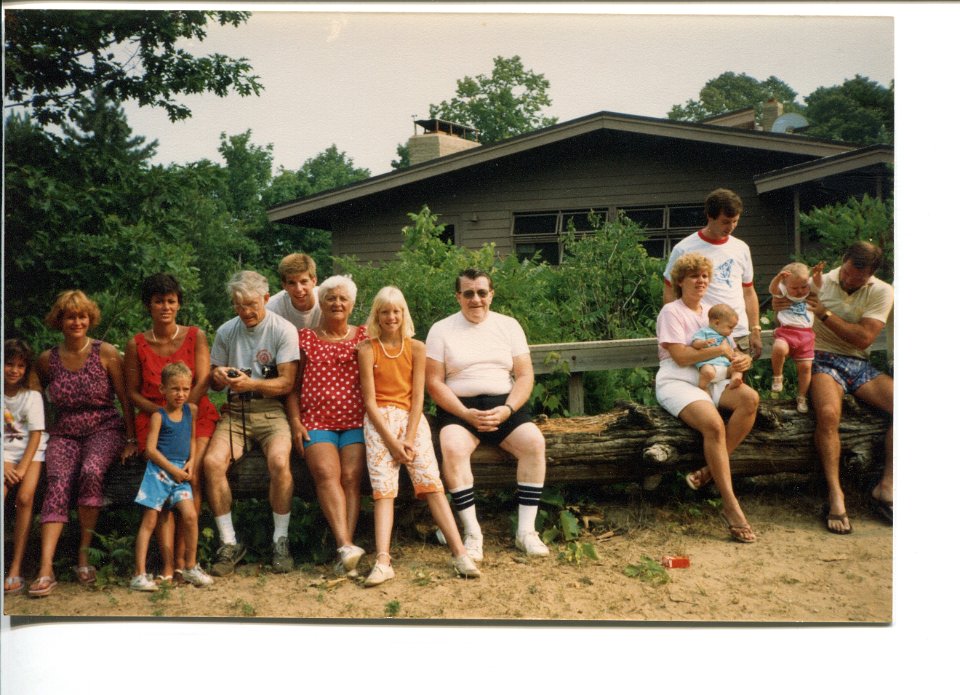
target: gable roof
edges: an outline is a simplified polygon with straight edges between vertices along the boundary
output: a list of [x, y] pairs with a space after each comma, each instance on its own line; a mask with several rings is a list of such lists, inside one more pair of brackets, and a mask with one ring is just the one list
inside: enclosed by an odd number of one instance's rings
[[874, 172], [882, 174], [887, 172], [887, 165], [894, 164], [894, 148], [890, 145], [877, 144], [825, 157], [757, 175], [754, 179], [757, 190], [760, 194], [854, 171], [869, 173]]
[[267, 210], [270, 222], [285, 222], [297, 224], [296, 218], [303, 218], [318, 210], [465, 169], [505, 157], [603, 130], [608, 130], [651, 138], [663, 138], [809, 156], [818, 159], [851, 151], [853, 146], [836, 142], [780, 133], [771, 133], [603, 111], [497, 142], [442, 157], [279, 205]]

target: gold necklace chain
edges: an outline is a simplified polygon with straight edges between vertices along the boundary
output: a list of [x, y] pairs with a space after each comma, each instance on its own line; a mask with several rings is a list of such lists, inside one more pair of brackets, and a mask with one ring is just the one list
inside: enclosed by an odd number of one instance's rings
[[390, 359], [395, 359], [402, 355], [404, 351], [404, 341], [401, 339], [400, 351], [396, 354], [392, 355], [388, 352], [381, 339], [378, 336], [377, 340], [385, 356]]

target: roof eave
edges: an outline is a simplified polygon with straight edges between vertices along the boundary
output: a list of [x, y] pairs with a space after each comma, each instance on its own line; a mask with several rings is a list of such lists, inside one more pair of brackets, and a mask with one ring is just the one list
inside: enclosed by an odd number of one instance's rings
[[812, 161], [754, 176], [754, 181], [758, 194], [779, 190], [836, 175], [881, 164], [894, 164], [894, 152], [892, 146], [884, 145], [874, 145]]

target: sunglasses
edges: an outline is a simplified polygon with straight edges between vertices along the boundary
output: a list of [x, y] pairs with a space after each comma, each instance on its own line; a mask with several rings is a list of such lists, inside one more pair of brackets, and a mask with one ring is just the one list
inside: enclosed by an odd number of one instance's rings
[[480, 290], [467, 290], [459, 293], [465, 298], [469, 300], [473, 299], [475, 295], [476, 296], [482, 299], [486, 298], [490, 294], [489, 290], [482, 289]]

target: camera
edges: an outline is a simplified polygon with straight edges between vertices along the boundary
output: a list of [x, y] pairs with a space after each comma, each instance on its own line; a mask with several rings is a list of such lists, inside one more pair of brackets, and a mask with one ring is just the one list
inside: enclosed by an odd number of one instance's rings
[[[253, 370], [247, 369], [242, 369], [238, 370], [230, 367], [226, 372], [228, 377], [233, 378], [239, 377], [242, 373], [251, 376]], [[231, 395], [241, 401], [249, 401], [252, 397], [252, 392], [237, 393], [231, 391]]]

